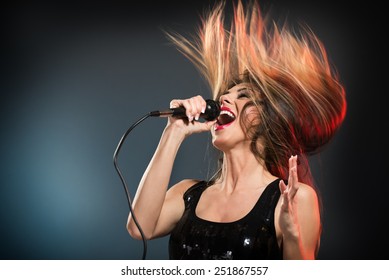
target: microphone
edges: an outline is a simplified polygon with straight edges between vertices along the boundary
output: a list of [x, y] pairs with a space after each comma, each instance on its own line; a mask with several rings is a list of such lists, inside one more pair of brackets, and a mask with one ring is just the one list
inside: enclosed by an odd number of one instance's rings
[[[207, 98], [206, 103], [206, 107], [205, 112], [200, 114], [200, 117], [208, 121], [210, 121], [214, 120], [219, 116], [220, 112], [220, 107], [219, 103], [213, 100]], [[153, 111], [149, 113], [150, 116], [157, 117], [165, 117], [172, 116], [178, 118], [186, 118], [185, 109], [184, 107], [179, 107], [175, 108], [171, 108], [167, 110], [163, 111]]]

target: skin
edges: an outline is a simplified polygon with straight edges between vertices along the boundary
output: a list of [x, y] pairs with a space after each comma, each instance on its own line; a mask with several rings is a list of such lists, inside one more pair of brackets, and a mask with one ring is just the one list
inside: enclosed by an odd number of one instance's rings
[[[183, 119], [170, 118], [163, 132], [158, 146], [140, 182], [133, 204], [133, 209], [147, 239], [152, 239], [169, 234], [181, 217], [184, 211], [184, 202], [182, 198], [186, 190], [198, 181], [190, 179], [184, 180], [168, 189], [168, 184], [177, 152], [184, 139], [194, 133], [211, 131], [213, 145], [224, 153], [222, 177], [203, 192], [196, 209], [196, 215], [203, 219], [218, 222], [229, 222], [238, 220], [250, 212], [267, 185], [278, 178], [269, 173], [264, 164], [256, 159], [250, 149], [250, 142], [240, 124], [239, 118], [242, 114], [243, 107], [249, 100], [244, 84], [240, 84], [233, 87], [220, 97], [221, 105], [228, 108], [236, 117], [235, 121], [223, 129], [215, 129], [216, 121], [206, 122], [196, 122], [200, 115], [205, 109], [206, 103], [200, 95], [184, 100], [172, 100], [170, 106], [175, 107], [182, 106], [186, 108], [187, 120]], [[313, 259], [320, 240], [320, 220], [318, 199], [315, 191], [309, 186], [298, 181], [297, 172], [297, 156], [291, 156], [289, 160], [289, 171], [288, 186], [281, 179], [280, 184], [281, 196], [275, 210], [275, 226], [279, 246], [283, 245], [283, 253], [284, 259]], [[131, 236], [137, 239], [141, 239], [141, 235], [130, 214], [127, 223], [127, 228]]]

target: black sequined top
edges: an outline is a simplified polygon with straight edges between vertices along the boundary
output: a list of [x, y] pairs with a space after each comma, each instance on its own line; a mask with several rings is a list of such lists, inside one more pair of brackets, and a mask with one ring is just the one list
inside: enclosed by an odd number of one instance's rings
[[282, 259], [282, 248], [278, 247], [274, 223], [274, 216], [275, 208], [280, 196], [280, 191], [278, 186], [279, 178], [268, 185], [259, 198], [252, 210], [245, 216], [237, 221], [225, 223], [207, 221], [196, 216], [195, 210], [202, 193], [208, 186], [206, 182], [202, 181], [189, 188], [184, 194], [185, 210], [181, 219], [171, 233], [169, 241], [169, 259], [176, 259], [248, 259]]

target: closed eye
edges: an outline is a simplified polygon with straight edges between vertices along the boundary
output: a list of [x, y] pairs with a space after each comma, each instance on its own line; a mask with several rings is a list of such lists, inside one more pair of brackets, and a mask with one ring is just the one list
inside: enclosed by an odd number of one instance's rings
[[241, 92], [243, 93], [239, 93], [237, 97], [238, 99], [249, 98], [249, 94], [245, 92]]

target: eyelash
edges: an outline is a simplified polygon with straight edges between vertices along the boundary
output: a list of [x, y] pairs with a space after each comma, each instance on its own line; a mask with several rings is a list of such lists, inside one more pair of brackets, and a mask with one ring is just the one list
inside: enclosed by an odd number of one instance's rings
[[240, 93], [237, 98], [247, 98], [250, 96], [246, 93]]

